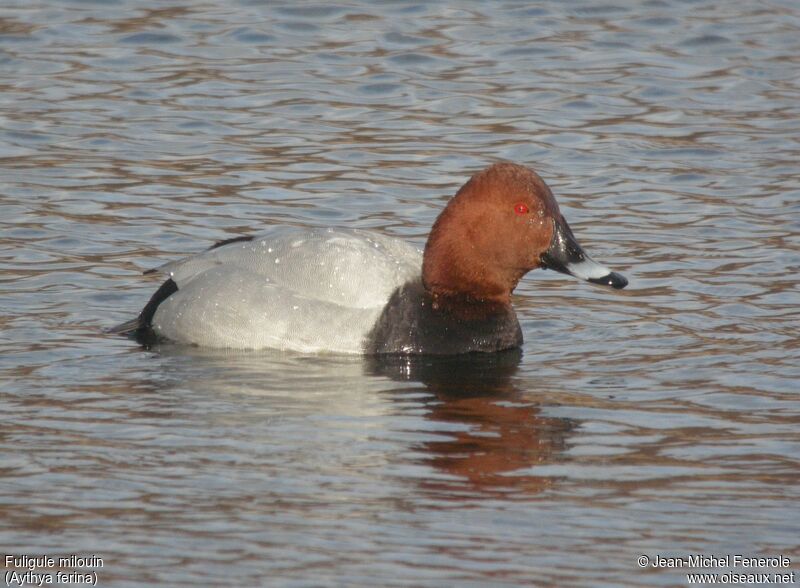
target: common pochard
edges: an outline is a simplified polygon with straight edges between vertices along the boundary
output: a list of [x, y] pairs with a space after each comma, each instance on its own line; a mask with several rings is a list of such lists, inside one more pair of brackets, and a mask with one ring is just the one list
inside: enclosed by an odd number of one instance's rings
[[497, 163], [474, 175], [449, 201], [433, 225], [423, 253], [399, 239], [362, 229], [325, 229], [276, 226], [256, 237], [239, 237], [218, 243], [206, 251], [147, 271], [168, 277], [137, 317], [111, 330], [131, 337], [148, 346], [161, 340], [212, 347], [244, 349], [274, 348], [297, 351], [381, 354], [456, 354], [472, 352], [493, 352], [522, 345], [523, 338], [510, 296], [519, 281], [531, 269], [546, 268], [617, 289], [625, 288], [628, 279], [593, 261], [579, 245], [545, 182], [530, 168], [510, 163]]

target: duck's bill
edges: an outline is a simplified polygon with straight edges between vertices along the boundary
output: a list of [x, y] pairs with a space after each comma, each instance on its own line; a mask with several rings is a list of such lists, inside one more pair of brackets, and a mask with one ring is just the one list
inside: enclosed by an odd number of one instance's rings
[[565, 219], [561, 216], [555, 223], [553, 239], [549, 248], [541, 257], [542, 267], [573, 276], [593, 283], [612, 287], [616, 289], [621, 289], [628, 285], [628, 280], [623, 276], [598, 263], [589, 257], [578, 243]]

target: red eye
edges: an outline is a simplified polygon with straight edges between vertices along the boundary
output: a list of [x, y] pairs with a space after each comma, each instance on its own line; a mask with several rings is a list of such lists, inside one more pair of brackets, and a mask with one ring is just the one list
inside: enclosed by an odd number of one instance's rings
[[523, 203], [517, 203], [514, 208], [515, 213], [519, 215], [523, 215], [528, 213], [530, 211], [529, 210], [528, 206]]

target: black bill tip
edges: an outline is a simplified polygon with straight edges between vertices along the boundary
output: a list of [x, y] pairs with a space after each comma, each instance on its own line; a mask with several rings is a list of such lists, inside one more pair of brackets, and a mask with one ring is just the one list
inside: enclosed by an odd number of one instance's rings
[[611, 272], [604, 276], [599, 278], [588, 278], [587, 281], [600, 285], [609, 286], [615, 289], [624, 289], [629, 283], [626, 277], [616, 272]]

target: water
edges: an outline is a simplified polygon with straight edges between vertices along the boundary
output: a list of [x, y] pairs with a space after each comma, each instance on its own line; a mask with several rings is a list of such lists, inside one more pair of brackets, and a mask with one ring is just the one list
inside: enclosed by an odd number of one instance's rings
[[[637, 567], [638, 556], [755, 555], [800, 558], [799, 472], [800, 270], [800, 10], [795, 2], [441, 2], [261, 3], [17, 2], [0, 7], [0, 383], [0, 544], [6, 554], [100, 556], [99, 586], [320, 585], [356, 586], [686, 585], [685, 570]], [[630, 287], [620, 293], [536, 271], [519, 286], [515, 302], [526, 339], [523, 351], [475, 361], [394, 361], [163, 348], [148, 352], [102, 331], [138, 312], [158, 283], [141, 271], [270, 224], [370, 227], [421, 245], [438, 210], [471, 173], [501, 158], [532, 165], [548, 180], [578, 237], [593, 256], [630, 277]]]

